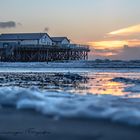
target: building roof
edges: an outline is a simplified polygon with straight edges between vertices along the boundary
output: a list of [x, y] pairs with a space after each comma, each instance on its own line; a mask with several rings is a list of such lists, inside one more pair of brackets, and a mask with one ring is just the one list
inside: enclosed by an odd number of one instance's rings
[[16, 33], [12, 34], [1, 34], [0, 36], [0, 40], [37, 40], [41, 38], [42, 36], [46, 35], [51, 39], [47, 33]]
[[51, 37], [51, 39], [55, 42], [61, 42], [65, 39], [68, 39], [66, 40], [71, 41], [66, 37]]

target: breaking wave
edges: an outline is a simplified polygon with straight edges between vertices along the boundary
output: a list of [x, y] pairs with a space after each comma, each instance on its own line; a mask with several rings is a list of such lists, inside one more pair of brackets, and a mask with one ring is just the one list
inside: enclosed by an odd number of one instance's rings
[[12, 106], [18, 109], [32, 109], [45, 115], [50, 116], [56, 118], [73, 118], [98, 119], [108, 119], [112, 121], [125, 123], [133, 125], [140, 125], [140, 99], [131, 99], [122, 97], [118, 97], [110, 95], [95, 95], [87, 94], [85, 95], [73, 94], [62, 92], [54, 92], [40, 91], [39, 89], [35, 88], [26, 89], [17, 87], [5, 87], [1, 88], [0, 89], [0, 104], [2, 108], [6, 106]]

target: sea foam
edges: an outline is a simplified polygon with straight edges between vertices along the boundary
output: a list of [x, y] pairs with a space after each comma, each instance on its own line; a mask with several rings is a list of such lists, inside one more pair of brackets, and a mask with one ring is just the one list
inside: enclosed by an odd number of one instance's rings
[[131, 99], [122, 97], [118, 97], [110, 95], [93, 95], [89, 94], [83, 95], [77, 94], [73, 94], [62, 92], [56, 92], [40, 91], [39, 89], [35, 88], [27, 89], [16, 87], [5, 87], [7, 88], [2, 87], [1, 89], [0, 87], [0, 105], [3, 107], [8, 106], [12, 106], [16, 108], [17, 109], [31, 109], [41, 113], [47, 116], [51, 116], [55, 118], [72, 118], [99, 119], [108, 119], [112, 121], [125, 123], [133, 125], [140, 125], [140, 99]]

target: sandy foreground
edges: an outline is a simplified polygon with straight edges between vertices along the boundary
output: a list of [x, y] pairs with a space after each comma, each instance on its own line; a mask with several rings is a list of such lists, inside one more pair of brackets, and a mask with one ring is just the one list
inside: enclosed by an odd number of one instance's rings
[[83, 139], [90, 140], [139, 140], [140, 138], [140, 127], [132, 127], [125, 125], [118, 124], [109, 122], [110, 121], [98, 120], [91, 120], [75, 119], [77, 120], [56, 119], [48, 118], [45, 116], [33, 111], [17, 110], [13, 108], [5, 107], [7, 108], [4, 108], [0, 109], [0, 140], [32, 140], [30, 139], [39, 140], [54, 140], [58, 139], [63, 140], [85, 140]]

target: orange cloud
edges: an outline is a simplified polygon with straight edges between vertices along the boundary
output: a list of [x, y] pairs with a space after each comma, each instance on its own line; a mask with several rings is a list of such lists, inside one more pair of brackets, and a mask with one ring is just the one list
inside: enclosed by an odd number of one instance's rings
[[138, 39], [131, 39], [133, 40], [128, 40], [128, 45], [133, 46], [140, 46], [140, 40]]
[[125, 44], [128, 44], [128, 41], [115, 40], [113, 41], [107, 40], [109, 41], [103, 41], [91, 42], [87, 43], [95, 48], [102, 49], [110, 48], [113, 49], [111, 48], [116, 49], [123, 47]]
[[96, 52], [95, 50], [94, 55], [107, 57], [117, 55], [117, 53], [110, 52], [106, 52], [100, 53], [102, 52]]
[[[108, 57], [117, 55], [122, 52], [119, 50], [122, 50], [125, 44], [126, 45], [130, 46], [130, 48], [136, 48], [134, 47], [140, 48], [140, 24], [134, 26], [132, 26], [125, 28], [114, 31], [111, 32], [107, 34], [106, 38], [103, 39], [105, 40], [97, 41], [92, 41], [88, 43], [91, 46], [95, 49], [94, 51], [94, 55]], [[104, 50], [113, 50], [111, 51], [102, 51]], [[98, 50], [102, 50], [100, 51], [96, 51], [96, 49]], [[118, 51], [116, 52], [112, 51], [114, 50]]]
[[130, 35], [139, 34], [140, 32], [140, 24], [133, 26], [131, 26], [126, 28], [120, 29], [109, 33], [107, 34], [113, 36], [111, 35], [115, 35], [119, 36], [117, 35], [121, 36]]
[[[94, 48], [93, 55], [104, 57], [109, 57], [117, 55], [120, 53], [121, 53], [121, 49], [123, 49], [124, 45], [127, 45], [131, 47], [131, 48], [135, 48], [135, 46], [139, 47], [140, 45], [140, 40], [134, 39], [132, 40], [127, 40], [121, 41], [117, 40], [111, 41], [112, 40], [105, 41], [89, 42], [90, 46], [92, 46]], [[96, 49], [100, 50], [102, 51], [96, 51]], [[104, 51], [107, 49], [109, 51]], [[116, 52], [114, 51], [112, 50], [116, 50]]]

